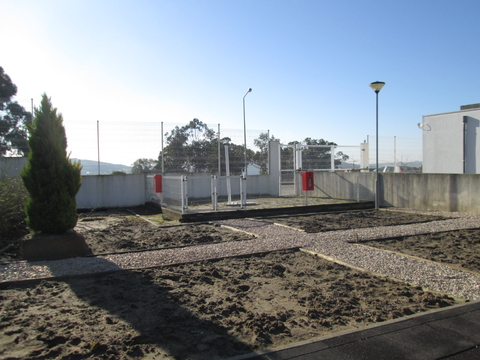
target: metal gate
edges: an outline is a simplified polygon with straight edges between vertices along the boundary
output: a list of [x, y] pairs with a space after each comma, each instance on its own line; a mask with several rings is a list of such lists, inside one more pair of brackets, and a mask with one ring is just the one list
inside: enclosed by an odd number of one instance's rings
[[[362, 146], [328, 145], [306, 145], [298, 144], [286, 145], [280, 144], [280, 196], [299, 196], [300, 192], [297, 183], [300, 179], [299, 174], [303, 171], [325, 171], [332, 172], [336, 171], [335, 164], [336, 159], [342, 159], [343, 152], [336, 152], [337, 147], [359, 148], [361, 158], [365, 156], [364, 151]], [[368, 164], [368, 154], [365, 162]], [[361, 162], [364, 163], [363, 159]]]
[[280, 196], [295, 196], [296, 182], [295, 170], [296, 156], [296, 145], [282, 145], [281, 143], [280, 148]]

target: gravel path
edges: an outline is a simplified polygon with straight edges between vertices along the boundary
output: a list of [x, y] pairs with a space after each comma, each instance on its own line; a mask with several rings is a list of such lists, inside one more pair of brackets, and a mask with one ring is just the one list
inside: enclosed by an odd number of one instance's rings
[[480, 276], [436, 263], [373, 248], [362, 246], [361, 241], [391, 237], [473, 228], [478, 228], [480, 223], [480, 215], [466, 214], [453, 214], [459, 218], [417, 224], [357, 229], [310, 234], [287, 227], [253, 219], [238, 219], [219, 221], [222, 225], [259, 236], [254, 240], [229, 242], [159, 250], [102, 256], [86, 257], [52, 261], [32, 262], [21, 261], [0, 266], [0, 282], [68, 276], [114, 271], [125, 269], [136, 269], [256, 253], [295, 247], [300, 247], [340, 263], [382, 274], [433, 290], [472, 300], [480, 299]]

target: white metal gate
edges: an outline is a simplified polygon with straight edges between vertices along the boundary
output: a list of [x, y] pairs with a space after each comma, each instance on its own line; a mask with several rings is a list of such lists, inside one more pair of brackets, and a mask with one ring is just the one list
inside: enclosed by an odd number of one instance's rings
[[[337, 158], [341, 158], [343, 153], [339, 152], [335, 153], [337, 148], [358, 148], [360, 151], [360, 165], [366, 168], [368, 167], [368, 150], [368, 143], [357, 146], [335, 145], [304, 145], [300, 144], [286, 145], [280, 144], [280, 196], [299, 196], [300, 191], [297, 183], [300, 178], [298, 174], [303, 171], [325, 171], [332, 172], [336, 171], [335, 162]], [[340, 170], [345, 172], [345, 169]]]
[[295, 174], [296, 152], [296, 145], [280, 145], [280, 181], [279, 179], [280, 187], [280, 196], [295, 196], [295, 188], [296, 178]]

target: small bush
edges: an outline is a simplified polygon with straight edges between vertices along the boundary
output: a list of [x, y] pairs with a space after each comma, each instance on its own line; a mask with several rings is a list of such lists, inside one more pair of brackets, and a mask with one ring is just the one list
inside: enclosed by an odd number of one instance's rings
[[0, 181], [0, 234], [5, 234], [13, 232], [25, 230], [26, 228], [24, 204], [28, 196], [28, 194], [21, 180], [17, 178], [7, 178], [6, 180]]

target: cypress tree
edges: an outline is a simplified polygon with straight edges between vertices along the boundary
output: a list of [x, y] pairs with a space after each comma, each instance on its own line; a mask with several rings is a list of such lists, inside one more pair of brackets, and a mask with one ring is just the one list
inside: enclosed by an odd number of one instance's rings
[[64, 233], [74, 228], [77, 222], [76, 201], [75, 197], [81, 185], [81, 166], [79, 162], [72, 162], [66, 151], [67, 143], [62, 114], [57, 114], [57, 109], [52, 107], [51, 99], [43, 93], [40, 107], [35, 109], [35, 116], [33, 124], [29, 126], [29, 136], [28, 143], [30, 150], [28, 157], [28, 162], [22, 171], [21, 176], [29, 195], [25, 206], [27, 224], [32, 233], [59, 234]]

